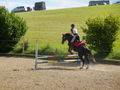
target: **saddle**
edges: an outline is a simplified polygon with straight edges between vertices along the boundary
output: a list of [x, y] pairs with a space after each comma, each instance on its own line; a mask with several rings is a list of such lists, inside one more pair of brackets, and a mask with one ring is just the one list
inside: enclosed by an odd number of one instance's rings
[[85, 43], [83, 42], [76, 42], [75, 41], [74, 46], [77, 47], [81, 45], [85, 45]]

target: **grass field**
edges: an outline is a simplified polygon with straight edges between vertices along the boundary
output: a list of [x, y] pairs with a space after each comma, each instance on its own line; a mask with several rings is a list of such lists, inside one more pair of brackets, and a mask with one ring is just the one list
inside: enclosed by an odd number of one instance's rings
[[[67, 44], [63, 45], [61, 45], [61, 37], [62, 33], [70, 32], [70, 24], [74, 23], [75, 25], [76, 23], [76, 29], [77, 27], [80, 36], [82, 37], [85, 34], [82, 31], [81, 26], [84, 27], [85, 25], [85, 23], [88, 18], [99, 17], [104, 17], [110, 14], [112, 15], [116, 15], [120, 16], [120, 5], [105, 5], [103, 6], [93, 6], [85, 7], [75, 8], [63, 9], [53, 10], [39, 11], [27, 12], [21, 13], [17, 13], [18, 16], [23, 17], [24, 20], [26, 20], [28, 27], [29, 28], [24, 38], [27, 38], [29, 41], [30, 49], [31, 50], [27, 52], [32, 52], [30, 51], [34, 50], [35, 44], [35, 40], [39, 40], [39, 48], [47, 47], [45, 46], [48, 45], [53, 48], [56, 49], [60, 50], [66, 53], [67, 51]], [[115, 45], [114, 47], [116, 47], [113, 49], [118, 49], [120, 45], [119, 40], [118, 40]], [[120, 50], [116, 52], [120, 53]], [[120, 34], [119, 37], [120, 39]]]

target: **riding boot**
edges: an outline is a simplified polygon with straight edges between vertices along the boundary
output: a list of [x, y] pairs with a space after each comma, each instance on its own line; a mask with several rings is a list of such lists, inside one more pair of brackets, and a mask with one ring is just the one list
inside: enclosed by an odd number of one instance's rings
[[73, 41], [70, 46], [70, 53], [73, 54], [72, 50], [74, 46], [74, 45]]

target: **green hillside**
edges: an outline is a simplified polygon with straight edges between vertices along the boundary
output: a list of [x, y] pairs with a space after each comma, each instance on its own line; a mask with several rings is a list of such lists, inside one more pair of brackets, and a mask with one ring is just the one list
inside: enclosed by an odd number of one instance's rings
[[55, 10], [37, 11], [31, 12], [17, 13], [18, 16], [23, 17], [26, 21], [29, 28], [25, 36], [29, 41], [29, 44], [32, 51], [34, 48], [35, 40], [39, 40], [40, 46], [41, 47], [43, 47], [48, 44], [52, 47], [60, 49], [67, 52], [67, 50], [64, 50], [67, 48], [67, 44], [65, 45], [61, 45], [61, 34], [63, 33], [70, 32], [70, 24], [74, 23], [75, 25], [76, 23], [76, 28], [77, 28], [80, 35], [81, 37], [83, 34], [83, 33], [80, 27], [85, 25], [85, 21], [89, 18], [96, 17], [103, 17], [109, 15], [109, 14], [114, 15], [119, 15], [120, 17], [120, 5], [105, 5], [103, 6], [95, 6], [83, 7], [77, 8], [61, 9]]

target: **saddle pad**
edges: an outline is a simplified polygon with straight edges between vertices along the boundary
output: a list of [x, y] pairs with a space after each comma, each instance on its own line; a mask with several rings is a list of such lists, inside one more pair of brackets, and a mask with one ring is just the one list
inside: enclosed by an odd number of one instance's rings
[[75, 46], [77, 47], [81, 45], [85, 45], [85, 43], [83, 42], [75, 42], [74, 45]]

